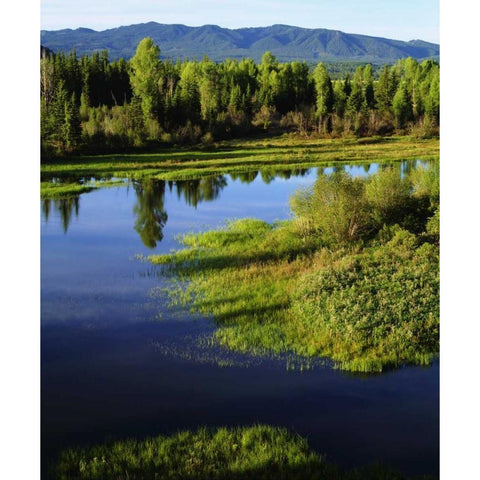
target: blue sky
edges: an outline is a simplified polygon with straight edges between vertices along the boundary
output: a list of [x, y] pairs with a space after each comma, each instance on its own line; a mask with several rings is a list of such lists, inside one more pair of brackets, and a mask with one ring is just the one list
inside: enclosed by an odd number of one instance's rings
[[41, 28], [49, 30], [67, 28], [87, 27], [99, 30], [149, 21], [155, 21], [161, 23], [180, 23], [193, 26], [208, 24], [215, 24], [229, 28], [256, 26], [266, 26], [279, 23], [310, 28], [324, 28], [337, 29], [349, 33], [359, 33], [403, 40], [420, 39], [439, 43], [439, 0], [260, 0], [115, 0], [41, 0]]

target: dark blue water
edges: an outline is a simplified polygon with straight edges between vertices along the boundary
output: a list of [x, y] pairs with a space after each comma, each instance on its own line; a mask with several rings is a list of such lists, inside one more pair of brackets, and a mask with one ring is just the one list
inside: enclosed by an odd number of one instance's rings
[[[409, 367], [375, 376], [363, 377], [348, 375], [321, 364], [308, 371], [288, 370], [284, 359], [257, 359], [207, 347], [200, 340], [215, 328], [211, 320], [192, 316], [186, 311], [169, 309], [164, 295], [154, 291], [166, 283], [156, 268], [135, 258], [136, 254], [167, 252], [179, 246], [174, 237], [183, 232], [216, 227], [229, 218], [254, 217], [270, 221], [289, 217], [288, 198], [298, 187], [311, 185], [317, 177], [317, 171], [313, 169], [303, 175], [281, 178], [266, 174], [235, 179], [230, 176], [176, 184], [157, 182], [102, 189], [81, 196], [75, 200], [42, 203], [41, 255], [42, 295], [42, 451], [44, 472], [61, 449], [110, 439], [159, 434], [204, 425], [245, 425], [258, 422], [287, 427], [307, 437], [311, 446], [332, 460], [346, 466], [362, 465], [375, 461], [387, 463], [407, 473], [438, 473], [439, 411], [439, 364], [427, 368]], [[364, 175], [368, 169], [356, 166], [350, 172]]]

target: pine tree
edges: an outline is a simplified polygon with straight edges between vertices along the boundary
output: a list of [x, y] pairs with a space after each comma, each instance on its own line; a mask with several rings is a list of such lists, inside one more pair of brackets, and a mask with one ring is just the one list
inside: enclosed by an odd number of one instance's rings
[[350, 74], [346, 74], [344, 82], [343, 88], [346, 98], [348, 98], [351, 94], [352, 88], [351, 83], [351, 79]]
[[409, 94], [406, 82], [404, 80], [400, 85], [393, 99], [392, 106], [395, 117], [397, 128], [401, 128], [405, 127], [406, 123], [413, 118], [413, 113], [410, 94]]
[[374, 86], [373, 79], [372, 66], [369, 64], [365, 66], [363, 73], [364, 92], [367, 108], [371, 110], [375, 108], [376, 100], [375, 102]]
[[383, 68], [378, 81], [376, 89], [376, 97], [379, 110], [383, 112], [390, 110], [392, 99], [394, 98], [390, 96], [390, 70], [388, 65], [385, 65]]
[[349, 97], [347, 103], [347, 110], [350, 114], [354, 114], [359, 113], [363, 106], [366, 102], [365, 98], [361, 84], [354, 83], [352, 89], [351, 95]]
[[73, 93], [70, 99], [64, 103], [64, 118], [62, 128], [62, 139], [64, 147], [68, 150], [74, 149], [77, 145], [79, 141], [81, 133], [81, 126], [78, 108], [75, 98], [75, 94]]
[[356, 70], [353, 78], [351, 94], [350, 95], [347, 102], [347, 109], [350, 114], [354, 115], [359, 113], [366, 102], [364, 90], [363, 86], [364, 84], [364, 71], [363, 67], [359, 66]]

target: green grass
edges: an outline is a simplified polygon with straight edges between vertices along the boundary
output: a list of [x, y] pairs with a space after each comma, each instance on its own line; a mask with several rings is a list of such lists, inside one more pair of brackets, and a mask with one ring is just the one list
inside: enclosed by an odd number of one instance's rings
[[45, 182], [41, 182], [41, 191], [40, 189], [42, 199], [51, 199], [58, 198], [75, 195], [79, 195], [83, 193], [87, 193], [95, 189], [96, 187], [92, 185], [88, 185], [73, 183], [63, 183]]
[[65, 183], [55, 182], [41, 182], [41, 186], [40, 190], [42, 199], [52, 199], [63, 198], [71, 196], [77, 196], [81, 194], [90, 192], [96, 189], [122, 185], [124, 184], [123, 180], [110, 180], [108, 181], [96, 181], [85, 183], [73, 183], [69, 182]]
[[400, 480], [406, 478], [401, 474], [379, 465], [350, 471], [345, 471], [325, 461], [323, 457], [310, 449], [305, 439], [282, 428], [258, 425], [251, 427], [207, 429], [202, 428], [194, 432], [188, 431], [180, 432], [170, 436], [161, 436], [139, 440], [127, 440], [108, 443], [84, 449], [67, 450], [62, 454], [54, 471], [53, 479], [62, 480], [78, 480], [82, 479], [95, 480], [152, 479], [173, 480], [179, 479], [202, 480], [248, 480], [274, 479], [323, 480]]
[[420, 140], [409, 137], [401, 137], [349, 139], [305, 139], [290, 135], [285, 135], [261, 140], [238, 140], [221, 142], [214, 147], [207, 149], [197, 147], [187, 148], [167, 149], [155, 154], [136, 154], [84, 156], [53, 160], [43, 163], [41, 167], [42, 178], [53, 177], [101, 177], [134, 178], [153, 177], [164, 180], [178, 180], [196, 178], [200, 176], [247, 172], [267, 168], [278, 170], [290, 168], [308, 168], [314, 166], [329, 165], [336, 162], [387, 162], [414, 159], [429, 159], [438, 158], [439, 150], [439, 139]]
[[[402, 200], [404, 208], [400, 208], [396, 198], [387, 199], [378, 193], [391, 186], [392, 170], [387, 169], [368, 180], [349, 180], [343, 175], [319, 178], [313, 192], [301, 194], [304, 213], [291, 220], [271, 225], [259, 220], [247, 219], [230, 222], [220, 230], [184, 235], [181, 239], [186, 248], [167, 255], [150, 256], [149, 261], [163, 266], [164, 272], [172, 276], [172, 285], [169, 291], [172, 304], [189, 306], [192, 311], [213, 316], [218, 326], [211, 340], [232, 350], [260, 355], [291, 352], [306, 357], [327, 357], [335, 361], [338, 368], [358, 372], [377, 372], [406, 363], [426, 365], [438, 354], [439, 309], [438, 230], [437, 196], [432, 168], [422, 174], [412, 173], [413, 180], [403, 179], [402, 184], [418, 186]], [[340, 238], [354, 220], [358, 223], [362, 237]], [[344, 195], [337, 195], [336, 203], [331, 203], [331, 185], [342, 185]], [[387, 223], [389, 216], [404, 225], [382, 226], [378, 218]], [[375, 195], [370, 192], [369, 185], [373, 185]]]

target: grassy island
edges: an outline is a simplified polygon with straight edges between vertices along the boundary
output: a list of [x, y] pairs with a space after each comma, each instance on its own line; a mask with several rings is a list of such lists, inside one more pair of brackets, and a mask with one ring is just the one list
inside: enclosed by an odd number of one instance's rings
[[250, 427], [208, 429], [202, 428], [196, 431], [185, 431], [169, 436], [160, 436], [143, 440], [127, 440], [108, 443], [84, 449], [66, 450], [61, 456], [55, 470], [55, 478], [59, 480], [114, 480], [132, 479], [195, 480], [259, 480], [263, 479], [310, 480], [407, 480], [403, 474], [380, 465], [376, 465], [348, 471], [341, 469], [310, 449], [305, 439], [282, 428], [258, 425]]

